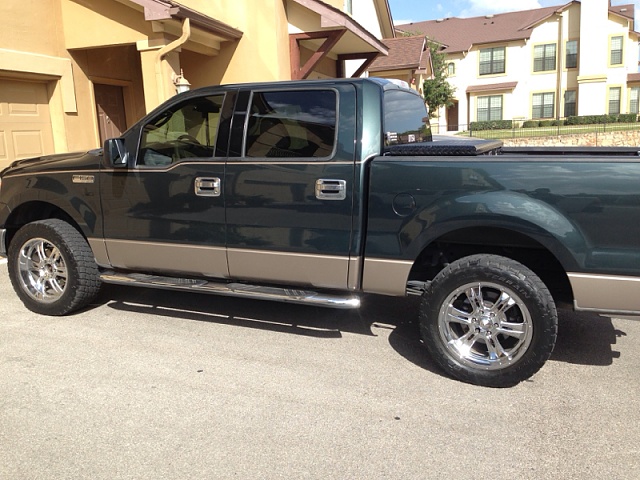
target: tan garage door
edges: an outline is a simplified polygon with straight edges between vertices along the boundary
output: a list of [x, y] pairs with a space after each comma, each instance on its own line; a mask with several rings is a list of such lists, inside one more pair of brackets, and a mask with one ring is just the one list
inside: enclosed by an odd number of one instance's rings
[[14, 160], [49, 154], [54, 152], [53, 140], [46, 84], [34, 82], [0, 79], [0, 169]]

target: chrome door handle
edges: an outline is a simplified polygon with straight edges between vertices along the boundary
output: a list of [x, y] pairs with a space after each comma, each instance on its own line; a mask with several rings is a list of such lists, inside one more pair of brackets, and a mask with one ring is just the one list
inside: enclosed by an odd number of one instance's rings
[[346, 197], [346, 180], [330, 179], [318, 179], [315, 184], [315, 194], [317, 199], [324, 200], [344, 200]]
[[210, 178], [200, 177], [196, 177], [194, 186], [195, 190], [195, 194], [199, 196], [218, 197], [221, 195], [221, 183], [220, 178], [214, 177]]

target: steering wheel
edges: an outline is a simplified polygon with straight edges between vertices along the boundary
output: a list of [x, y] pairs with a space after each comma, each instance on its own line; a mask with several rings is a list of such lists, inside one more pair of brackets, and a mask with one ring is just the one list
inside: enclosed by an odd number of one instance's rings
[[184, 134], [180, 135], [177, 139], [178, 140], [186, 143], [190, 143], [196, 145], [201, 145], [201, 144], [196, 138], [189, 134]]

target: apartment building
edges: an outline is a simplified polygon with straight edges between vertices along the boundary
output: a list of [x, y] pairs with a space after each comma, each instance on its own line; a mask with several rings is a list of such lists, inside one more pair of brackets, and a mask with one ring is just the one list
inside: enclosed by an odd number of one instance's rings
[[456, 90], [453, 107], [439, 111], [438, 121], [440, 129], [453, 130], [466, 129], [471, 122], [490, 120], [559, 119], [573, 115], [639, 113], [640, 77], [638, 73], [638, 33], [634, 29], [634, 4], [611, 6], [609, 0], [575, 0], [557, 6], [470, 18], [447, 18], [396, 26], [400, 32], [426, 36], [440, 45], [447, 58], [448, 80]]
[[96, 148], [107, 138], [117, 136], [138, 119], [181, 89], [215, 84], [332, 77], [357, 76], [379, 55], [387, 55], [388, 49], [379, 39], [395, 36], [387, 0], [184, 0], [178, 2], [171, 0], [4, 0], [2, 7], [3, 27], [0, 31], [0, 169], [13, 160], [46, 154]]

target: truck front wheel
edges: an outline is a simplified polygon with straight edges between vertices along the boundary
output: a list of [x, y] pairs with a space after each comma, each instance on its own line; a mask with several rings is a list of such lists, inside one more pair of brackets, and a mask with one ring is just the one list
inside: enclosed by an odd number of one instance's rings
[[82, 235], [73, 227], [64, 221], [56, 219], [48, 219], [27, 224], [18, 231], [12, 240], [8, 252], [9, 274], [14, 290], [28, 309], [39, 314], [52, 315], [64, 315], [85, 306], [94, 299], [100, 287], [99, 273], [91, 249]]
[[548, 289], [536, 274], [521, 264], [510, 259], [493, 255], [475, 255], [463, 258], [449, 265], [438, 274], [425, 290], [420, 308], [420, 326], [422, 338], [435, 362], [450, 375], [465, 382], [483, 386], [498, 387], [512, 386], [528, 378], [538, 371], [550, 356], [555, 344], [557, 333], [557, 314], [554, 301]]

